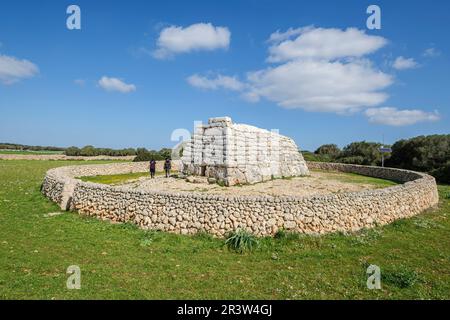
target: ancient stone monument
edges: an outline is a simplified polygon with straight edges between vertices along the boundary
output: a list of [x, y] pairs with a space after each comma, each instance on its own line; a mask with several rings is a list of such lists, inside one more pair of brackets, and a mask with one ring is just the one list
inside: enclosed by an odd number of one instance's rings
[[225, 185], [230, 186], [238, 184], [250, 184], [269, 180], [276, 178], [309, 175], [308, 168], [297, 146], [293, 140], [274, 131], [270, 131], [243, 124], [234, 124], [230, 117], [209, 118], [208, 124], [197, 126], [191, 139], [183, 146], [182, 167], [182, 172], [187, 175], [205, 176]]

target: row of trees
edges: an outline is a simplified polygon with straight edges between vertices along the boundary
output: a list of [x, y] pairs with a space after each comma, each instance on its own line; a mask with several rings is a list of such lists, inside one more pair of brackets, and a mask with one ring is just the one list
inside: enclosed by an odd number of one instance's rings
[[[434, 176], [439, 181], [445, 183], [450, 183], [450, 135], [432, 135], [428, 136], [420, 136], [409, 139], [399, 140], [392, 145], [392, 154], [385, 154], [385, 165], [387, 166], [427, 172]], [[314, 153], [306, 151], [302, 152], [307, 161], [315, 161], [336, 162], [365, 165], [381, 165], [380, 143], [362, 141], [350, 143], [341, 150], [336, 144], [326, 144], [319, 147]], [[117, 156], [136, 156], [134, 161], [163, 160], [171, 156], [171, 149], [167, 148], [163, 148], [159, 151], [142, 148], [135, 149], [131, 148], [121, 149], [99, 148], [89, 145], [81, 148], [75, 147], [66, 148], [47, 146], [31, 146], [8, 143], [0, 143], [0, 149], [41, 151], [45, 150], [54, 151], [62, 151], [69, 156], [96, 156], [100, 155]]]
[[148, 150], [144, 148], [138, 148], [136, 151], [136, 156], [133, 161], [135, 162], [140, 161], [148, 161], [152, 160], [152, 159], [157, 161], [160, 160], [164, 160], [171, 157], [172, 150], [168, 148], [162, 148], [162, 149], [158, 151], [152, 150]]
[[81, 148], [75, 147], [70, 147], [64, 150], [64, 154], [68, 156], [97, 156], [101, 155], [112, 156], [136, 156], [133, 161], [150, 161], [151, 159], [158, 160], [163, 160], [171, 156], [172, 149], [167, 148], [163, 148], [159, 151], [153, 150], [148, 150], [145, 148], [138, 148], [136, 149], [132, 148], [120, 149], [100, 148], [96, 148], [93, 146], [89, 145]]
[[64, 151], [65, 148], [60, 147], [48, 146], [34, 146], [18, 144], [8, 143], [0, 143], [0, 149], [5, 150], [19, 150], [40, 151]]
[[379, 143], [362, 141], [360, 142], [353, 142], [344, 147], [342, 150], [335, 144], [328, 144], [320, 146], [313, 154], [319, 159], [316, 160], [323, 161], [333, 161], [337, 162], [354, 164], [367, 165], [381, 165], [381, 154], [379, 149], [382, 145]]
[[386, 165], [389, 166], [413, 170], [427, 172], [434, 176], [439, 182], [450, 183], [450, 134], [448, 135], [440, 135], [420, 136], [410, 139], [397, 141], [392, 147], [392, 152], [391, 157], [387, 160]]
[[136, 155], [136, 150], [132, 148], [120, 149], [100, 148], [96, 148], [92, 145], [88, 145], [81, 148], [76, 147], [72, 146], [65, 149], [64, 154], [68, 156], [97, 156], [101, 155], [110, 156], [131, 156]]
[[[385, 155], [385, 166], [414, 170], [418, 171], [427, 172], [434, 176], [439, 181], [445, 183], [450, 183], [450, 135], [432, 135], [428, 136], [420, 136], [395, 142], [392, 146], [392, 153]], [[308, 152], [304, 152], [305, 159], [311, 161], [339, 162], [344, 163], [367, 165], [381, 165], [380, 143], [362, 141], [360, 142], [352, 142], [341, 150], [336, 144], [326, 144], [319, 147], [314, 153]]]

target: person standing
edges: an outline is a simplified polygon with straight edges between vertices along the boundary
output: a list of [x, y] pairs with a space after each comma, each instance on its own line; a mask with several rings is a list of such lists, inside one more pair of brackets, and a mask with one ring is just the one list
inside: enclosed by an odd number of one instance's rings
[[165, 162], [164, 163], [164, 168], [166, 176], [167, 179], [170, 175], [171, 166], [171, 162], [170, 158], [166, 158]]
[[150, 172], [151, 178], [154, 178], [156, 170], [156, 161], [153, 159], [151, 159], [150, 164]]

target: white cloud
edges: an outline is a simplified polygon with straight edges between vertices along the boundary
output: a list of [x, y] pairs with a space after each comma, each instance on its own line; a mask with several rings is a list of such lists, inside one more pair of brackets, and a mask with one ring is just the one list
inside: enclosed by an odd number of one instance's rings
[[103, 76], [98, 82], [99, 86], [103, 88], [104, 90], [109, 91], [117, 91], [123, 93], [128, 93], [136, 90], [136, 88], [134, 84], [127, 84], [121, 80], [117, 78]]
[[[275, 31], [268, 40], [270, 44], [268, 60], [278, 64], [255, 71], [247, 73], [246, 80], [241, 82], [237, 87], [244, 99], [250, 102], [256, 102], [262, 99], [272, 101], [284, 108], [296, 108], [314, 112], [331, 112], [340, 114], [358, 111], [371, 108], [366, 115], [374, 121], [378, 121], [377, 114], [381, 110], [373, 108], [387, 101], [388, 95], [384, 90], [393, 83], [394, 78], [390, 75], [381, 71], [365, 56], [374, 52], [385, 45], [388, 41], [382, 37], [366, 35], [364, 31], [352, 28], [342, 30], [307, 27], [294, 29], [290, 28], [285, 32]], [[219, 77], [211, 79], [194, 75], [188, 81], [194, 86], [206, 89], [230, 88], [225, 85], [219, 85]], [[397, 118], [410, 112], [415, 115], [417, 110], [397, 111]], [[416, 62], [407, 60], [410, 65]], [[435, 113], [428, 118], [436, 117]]]
[[393, 63], [393, 68], [397, 69], [398, 70], [403, 70], [416, 68], [418, 65], [418, 63], [412, 58], [405, 58], [402, 56], [398, 56]]
[[440, 51], [433, 47], [431, 47], [424, 50], [423, 55], [423, 56], [428, 57], [436, 57], [440, 55], [441, 53]]
[[248, 90], [242, 95], [246, 100], [254, 102], [263, 97], [285, 108], [298, 108], [310, 111], [345, 113], [354, 111], [364, 107], [372, 107], [384, 102], [388, 98], [387, 94], [381, 91], [393, 82], [391, 76], [375, 69], [370, 61], [362, 57], [373, 52], [384, 46], [388, 41], [382, 37], [367, 35], [364, 31], [353, 28], [344, 29], [304, 27], [295, 29], [291, 28], [283, 33], [279, 31], [272, 33], [268, 41], [272, 44], [269, 50], [269, 62], [282, 63], [275, 67], [271, 67], [248, 74]]
[[[307, 28], [289, 29], [286, 33], [275, 32], [270, 36], [269, 41], [275, 42], [269, 49], [270, 55], [268, 59], [269, 62], [280, 62], [287, 61], [299, 58], [306, 59], [304, 58], [323, 59], [330, 60], [348, 57], [360, 57], [373, 52], [384, 46], [388, 42], [384, 37], [368, 35], [363, 31], [355, 28], [350, 28], [343, 30], [332, 28], [323, 28], [305, 27]], [[288, 39], [293, 36], [298, 36], [294, 39]]]
[[429, 122], [438, 121], [440, 118], [438, 111], [431, 112], [427, 112], [420, 110], [415, 109], [411, 110], [406, 109], [404, 110], [398, 110], [397, 108], [387, 107], [383, 107], [381, 108], [371, 108], [366, 110], [365, 113], [371, 123], [381, 124], [393, 126], [402, 126], [411, 125], [420, 122]]
[[302, 33], [305, 29], [309, 28], [311, 27], [299, 28], [295, 28], [295, 29], [291, 27], [287, 31], [283, 32], [281, 32], [278, 30], [270, 35], [270, 37], [268, 40], [268, 42], [277, 43], [288, 39], [291, 37]]
[[198, 50], [204, 50], [227, 49], [229, 46], [231, 34], [227, 27], [216, 27], [209, 23], [197, 23], [184, 28], [177, 26], [172, 26], [164, 28], [161, 32], [157, 41], [157, 48], [153, 53], [155, 58], [163, 59], [173, 56], [174, 54], [185, 53]]
[[188, 83], [192, 86], [203, 89], [215, 90], [219, 88], [222, 88], [234, 91], [240, 91], [244, 88], [244, 84], [237, 79], [236, 77], [232, 77], [228, 76], [218, 75], [214, 78], [210, 78], [196, 74], [194, 74], [187, 78]]
[[388, 75], [376, 70], [366, 61], [354, 61], [350, 63], [304, 60], [295, 60], [273, 68], [269, 68], [255, 72], [249, 73], [248, 77], [250, 88], [246, 95], [252, 102], [261, 97], [273, 101], [286, 108], [299, 108], [309, 111], [334, 112], [341, 113], [355, 110], [362, 107], [375, 106], [387, 100], [387, 95], [379, 91], [392, 83], [392, 78]]
[[20, 60], [14, 57], [5, 55], [0, 55], [0, 81], [4, 84], [11, 84], [26, 78], [30, 78], [34, 76], [39, 73], [39, 69], [36, 65], [29, 61], [24, 59]]

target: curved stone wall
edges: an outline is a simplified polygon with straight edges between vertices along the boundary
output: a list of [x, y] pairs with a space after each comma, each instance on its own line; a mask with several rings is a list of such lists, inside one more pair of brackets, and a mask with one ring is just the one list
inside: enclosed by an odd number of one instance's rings
[[147, 171], [148, 163], [124, 163], [101, 165], [87, 165], [55, 168], [47, 172], [42, 188], [43, 194], [61, 205], [62, 209], [72, 209], [84, 214], [118, 222], [132, 222], [145, 229], [154, 229], [185, 234], [205, 232], [220, 236], [238, 228], [243, 228], [258, 236], [274, 235], [279, 229], [301, 233], [316, 234], [340, 231], [347, 232], [389, 223], [397, 219], [413, 216], [437, 204], [438, 196], [435, 179], [427, 174], [397, 169], [343, 164], [308, 162], [309, 169], [335, 170], [394, 180], [403, 183], [391, 187], [360, 192], [346, 193], [307, 197], [237, 196], [227, 196], [199, 193], [172, 193], [156, 191], [137, 191], [128, 187], [112, 186], [80, 181], [74, 177], [82, 176]]

